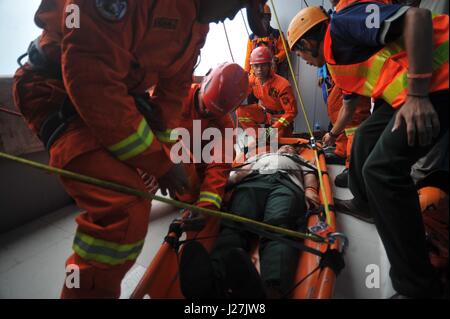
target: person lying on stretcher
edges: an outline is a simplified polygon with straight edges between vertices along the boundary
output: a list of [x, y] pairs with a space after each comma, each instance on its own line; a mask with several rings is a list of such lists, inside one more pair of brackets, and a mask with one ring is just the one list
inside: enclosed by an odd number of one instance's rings
[[[259, 240], [260, 276], [249, 256], [257, 235], [235, 227], [236, 223], [223, 221], [218, 238], [210, 256], [200, 243], [194, 241], [186, 244], [180, 262], [180, 273], [181, 289], [185, 297], [194, 299], [205, 298], [275, 298], [288, 297], [293, 285], [298, 259], [298, 250], [282, 242], [263, 238]], [[307, 209], [319, 206], [318, 183], [313, 165], [299, 156], [296, 148], [286, 144], [275, 153], [269, 153], [249, 158], [244, 166], [230, 176], [229, 182], [234, 191], [228, 206], [231, 212], [244, 217], [285, 228], [296, 229], [305, 221]]]

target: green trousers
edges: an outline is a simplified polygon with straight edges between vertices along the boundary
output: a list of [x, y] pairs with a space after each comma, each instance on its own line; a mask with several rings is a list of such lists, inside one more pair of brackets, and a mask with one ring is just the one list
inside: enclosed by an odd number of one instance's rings
[[[305, 218], [306, 212], [304, 193], [285, 176], [281, 172], [269, 175], [256, 175], [245, 180], [238, 185], [231, 200], [230, 211], [244, 217], [285, 228], [294, 229]], [[266, 285], [277, 289], [282, 293], [287, 293], [293, 286], [299, 252], [298, 250], [278, 241], [261, 238], [259, 251], [261, 276]], [[211, 255], [215, 270], [221, 278], [225, 278], [225, 270], [223, 264], [223, 259], [232, 248], [241, 248], [249, 252], [257, 236], [248, 232], [222, 224], [220, 234]]]

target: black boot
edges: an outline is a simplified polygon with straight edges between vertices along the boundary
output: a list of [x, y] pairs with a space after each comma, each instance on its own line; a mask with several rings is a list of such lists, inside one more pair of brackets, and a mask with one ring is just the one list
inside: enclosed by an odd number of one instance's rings
[[361, 207], [357, 205], [354, 201], [355, 200], [344, 200], [336, 199], [335, 197], [334, 201], [336, 212], [339, 213], [350, 215], [354, 217], [369, 223], [374, 223], [374, 219], [370, 212], [368, 207]]
[[243, 299], [265, 299], [266, 295], [263, 283], [260, 276], [251, 260], [249, 254], [242, 249], [238, 248], [234, 248], [228, 253], [224, 259], [226, 274], [225, 282], [230, 298]]
[[209, 254], [201, 244], [195, 241], [185, 244], [181, 255], [179, 267], [180, 283], [180, 287], [183, 294], [187, 299], [211, 299], [224, 298], [225, 296], [221, 292], [219, 287], [217, 287], [217, 283]]
[[342, 188], [348, 188], [348, 168], [345, 168], [340, 174], [336, 176], [335, 181], [335, 185]]

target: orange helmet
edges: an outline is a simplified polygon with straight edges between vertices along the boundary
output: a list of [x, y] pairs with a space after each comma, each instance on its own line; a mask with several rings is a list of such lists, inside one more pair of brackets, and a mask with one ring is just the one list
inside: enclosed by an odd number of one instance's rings
[[252, 51], [252, 52], [250, 56], [250, 65], [258, 64], [271, 63], [273, 58], [271, 50], [267, 47], [265, 46], [261, 46], [256, 48]]
[[288, 42], [290, 50], [292, 50], [297, 42], [310, 30], [320, 23], [328, 20], [329, 18], [321, 7], [308, 7], [301, 10], [292, 20], [288, 28]]
[[203, 79], [200, 90], [203, 103], [206, 109], [217, 117], [220, 117], [232, 111], [241, 104], [241, 103], [247, 96], [249, 84], [248, 75], [242, 67], [235, 63], [223, 63], [212, 71]]

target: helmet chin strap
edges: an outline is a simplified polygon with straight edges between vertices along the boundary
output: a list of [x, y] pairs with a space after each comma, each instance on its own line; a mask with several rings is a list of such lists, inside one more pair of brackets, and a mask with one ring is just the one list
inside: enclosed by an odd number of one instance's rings
[[318, 43], [311, 51], [312, 57], [317, 58], [319, 55], [320, 43]]
[[327, 28], [325, 24], [322, 24], [320, 32], [320, 36], [316, 38], [317, 43], [315, 47], [311, 50], [312, 54], [313, 57], [316, 58], [319, 56], [320, 45], [322, 40], [323, 39]]

